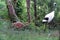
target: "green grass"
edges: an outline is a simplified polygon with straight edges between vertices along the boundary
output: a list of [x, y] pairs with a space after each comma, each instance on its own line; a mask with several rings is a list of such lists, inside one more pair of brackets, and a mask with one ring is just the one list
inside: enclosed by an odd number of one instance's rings
[[53, 36], [49, 37], [48, 36], [46, 33], [43, 33], [39, 34], [38, 32], [26, 30], [24, 31], [17, 31], [15, 30], [14, 32], [14, 30], [10, 28], [11, 29], [8, 29], [9, 25], [9, 21], [4, 20], [0, 20], [0, 40], [58, 40], [58, 37], [51, 37]]

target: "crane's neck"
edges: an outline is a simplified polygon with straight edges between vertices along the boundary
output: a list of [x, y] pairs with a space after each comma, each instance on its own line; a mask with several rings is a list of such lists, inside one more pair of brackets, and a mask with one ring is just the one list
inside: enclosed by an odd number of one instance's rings
[[55, 11], [56, 7], [54, 7], [53, 6], [52, 11]]
[[50, 12], [55, 13], [55, 7], [51, 9]]
[[55, 13], [55, 11], [53, 11], [50, 13], [54, 15]]
[[53, 7], [52, 5], [50, 12], [51, 10], [51, 12], [56, 10], [56, 3], [53, 3]]

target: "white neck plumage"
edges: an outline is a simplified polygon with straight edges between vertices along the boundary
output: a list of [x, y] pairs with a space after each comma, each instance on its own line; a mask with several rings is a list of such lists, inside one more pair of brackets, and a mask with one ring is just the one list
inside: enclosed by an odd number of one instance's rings
[[51, 14], [55, 14], [55, 11], [52, 11]]

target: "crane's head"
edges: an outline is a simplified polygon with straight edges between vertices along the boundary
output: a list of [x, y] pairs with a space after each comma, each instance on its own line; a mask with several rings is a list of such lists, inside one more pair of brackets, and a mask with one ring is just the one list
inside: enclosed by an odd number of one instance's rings
[[51, 9], [55, 10], [56, 8], [56, 3], [54, 1], [53, 6], [53, 8]]
[[56, 7], [56, 3], [54, 1], [53, 6]]

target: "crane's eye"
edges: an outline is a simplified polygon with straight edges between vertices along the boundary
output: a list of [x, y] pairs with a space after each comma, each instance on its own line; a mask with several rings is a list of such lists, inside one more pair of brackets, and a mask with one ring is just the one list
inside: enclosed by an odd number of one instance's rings
[[54, 6], [56, 6], [56, 3], [54, 3]]

